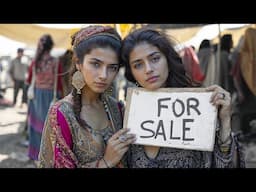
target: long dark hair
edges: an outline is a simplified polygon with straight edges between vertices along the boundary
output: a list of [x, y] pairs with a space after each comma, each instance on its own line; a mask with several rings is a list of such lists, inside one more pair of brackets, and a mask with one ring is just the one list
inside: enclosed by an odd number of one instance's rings
[[[89, 27], [81, 29], [81, 30], [77, 32], [75, 36], [72, 36], [72, 45], [75, 40], [78, 36], [81, 39], [81, 36], [85, 38], [79, 41], [79, 45], [78, 43], [73, 49], [74, 53], [72, 59], [73, 69], [71, 73], [72, 75], [77, 71], [76, 66], [76, 64], [83, 63], [84, 57], [85, 55], [90, 53], [93, 49], [98, 48], [110, 48], [116, 52], [118, 56], [120, 66], [121, 64], [121, 38], [120, 36], [114, 28], [99, 26], [89, 26]], [[81, 94], [77, 94], [77, 92], [74, 86], [72, 84], [72, 93], [74, 105], [73, 106], [74, 111], [76, 118], [80, 124], [80, 125], [84, 125], [85, 122], [80, 119], [81, 105]], [[103, 30], [103, 32], [97, 32], [98, 28]], [[94, 33], [90, 32], [93, 30], [97, 31]], [[82, 35], [79, 34], [83, 33]]]
[[145, 42], [157, 47], [165, 56], [167, 58], [169, 74], [166, 83], [166, 87], [187, 87], [191, 85], [191, 81], [188, 76], [187, 77], [183, 63], [182, 65], [182, 60], [174, 48], [174, 43], [167, 36], [167, 35], [156, 30], [145, 27], [145, 28], [138, 29], [129, 34], [123, 41], [122, 46], [122, 61], [125, 67], [125, 77], [130, 81], [135, 83], [136, 81], [131, 73], [131, 69], [129, 63], [129, 56], [134, 47], [140, 43]]
[[53, 48], [54, 44], [53, 40], [50, 34], [45, 34], [41, 36], [39, 40], [35, 56], [35, 62], [38, 67], [38, 64], [41, 60], [43, 55], [47, 52], [48, 52]]

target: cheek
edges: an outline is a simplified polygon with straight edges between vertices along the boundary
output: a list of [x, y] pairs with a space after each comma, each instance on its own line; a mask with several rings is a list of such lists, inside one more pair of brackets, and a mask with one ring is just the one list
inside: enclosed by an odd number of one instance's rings
[[91, 70], [83, 70], [83, 73], [85, 81], [88, 83], [91, 81], [92, 81], [93, 77], [95, 76], [95, 72]]
[[169, 74], [169, 70], [164, 70], [162, 74], [163, 74], [162, 76], [163, 78], [164, 83], [167, 79]]
[[140, 82], [140, 80], [143, 74], [138, 70], [132, 70], [131, 73], [134, 78], [137, 82]]
[[110, 72], [108, 76], [108, 79], [111, 81], [113, 81], [117, 75], [119, 73], [117, 72]]
[[163, 80], [166, 81], [168, 77], [169, 73], [169, 68], [167, 62], [168, 61], [164, 61], [162, 64], [162, 67], [161, 72]]

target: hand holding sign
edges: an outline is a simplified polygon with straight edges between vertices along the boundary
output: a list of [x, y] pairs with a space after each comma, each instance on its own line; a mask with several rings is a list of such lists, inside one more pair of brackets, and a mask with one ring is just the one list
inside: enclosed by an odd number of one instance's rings
[[[129, 145], [135, 141], [135, 135], [133, 134], [128, 134], [126, 133], [130, 130], [126, 128], [124, 129], [122, 129], [115, 133], [108, 141], [108, 142], [103, 159], [107, 163], [108, 167], [113, 167], [117, 164], [118, 164], [121, 159], [126, 151], [128, 150]], [[119, 139], [123, 137], [124, 138], [125, 136], [125, 140]]]
[[[229, 144], [231, 141], [231, 136], [230, 138], [231, 131], [231, 127], [230, 123], [231, 119], [231, 98], [230, 93], [225, 90], [219, 86], [217, 85], [213, 85], [211, 86], [206, 88], [207, 91], [213, 91], [213, 93], [211, 99], [211, 103], [216, 106], [219, 110], [219, 119], [221, 120], [220, 135], [220, 143], [225, 144]], [[224, 94], [224, 98], [223, 96]]]

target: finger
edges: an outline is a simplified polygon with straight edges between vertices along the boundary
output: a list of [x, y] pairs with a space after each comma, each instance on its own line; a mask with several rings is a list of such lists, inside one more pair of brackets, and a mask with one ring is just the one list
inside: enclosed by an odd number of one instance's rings
[[219, 106], [229, 106], [230, 104], [231, 103], [227, 100], [219, 99], [220, 100], [216, 100], [213, 104], [218, 107]]
[[136, 134], [126, 134], [125, 137], [126, 135], [126, 139], [136, 138]]
[[227, 102], [228, 103], [230, 103], [231, 99], [230, 93], [228, 92], [223, 92], [219, 93], [216, 100], [223, 100]]
[[131, 138], [126, 141], [122, 143], [119, 143], [117, 146], [118, 149], [121, 149], [127, 146], [128, 146], [136, 141], [136, 138]]
[[[117, 145], [121, 143], [125, 143], [127, 140], [136, 138], [136, 135], [134, 134], [124, 134], [122, 135], [118, 138], [112, 142], [116, 145]], [[123, 136], [124, 137], [125, 137], [123, 140], [119, 138]]]
[[221, 89], [221, 87], [215, 84], [213, 85], [212, 85], [208, 87], [206, 87], [206, 91], [215, 91], [217, 89]]
[[122, 135], [128, 132], [130, 129], [126, 128], [124, 128], [120, 130], [114, 134], [111, 138], [113, 138], [113, 140], [116, 140], [117, 139]]
[[230, 93], [222, 89], [220, 90], [214, 91], [211, 97], [211, 102], [215, 102], [217, 99], [221, 99], [225, 100], [230, 97]]
[[210, 102], [213, 103], [219, 96], [218, 97], [219, 93], [218, 91], [214, 91], [211, 96], [210, 98]]

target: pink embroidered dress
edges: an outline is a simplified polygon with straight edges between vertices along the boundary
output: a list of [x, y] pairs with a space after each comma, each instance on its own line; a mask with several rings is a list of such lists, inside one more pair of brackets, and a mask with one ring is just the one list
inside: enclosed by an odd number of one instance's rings
[[[108, 96], [104, 97], [108, 107], [109, 125], [98, 133], [93, 132], [91, 127], [82, 127], [76, 120], [72, 105], [72, 96], [69, 95], [55, 103], [50, 109], [44, 127], [39, 157], [40, 163], [40, 167], [45, 168], [73, 168], [90, 167], [92, 168], [97, 167], [97, 162], [103, 157], [107, 141], [116, 131], [122, 128], [122, 118], [123, 105], [115, 100], [114, 98]], [[95, 134], [100, 134], [105, 142], [101, 143], [95, 139]], [[118, 165], [124, 165], [122, 162]]]

